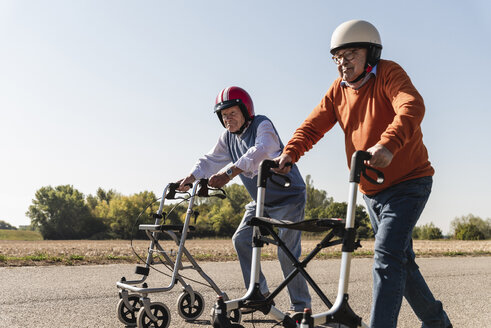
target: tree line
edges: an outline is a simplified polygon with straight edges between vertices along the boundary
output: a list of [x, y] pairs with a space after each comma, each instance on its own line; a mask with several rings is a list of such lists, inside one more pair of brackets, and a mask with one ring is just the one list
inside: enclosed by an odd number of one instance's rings
[[[26, 214], [31, 220], [31, 228], [40, 232], [45, 239], [146, 239], [144, 233], [138, 230], [138, 224], [155, 222], [153, 215], [157, 212], [160, 201], [152, 191], [145, 191], [131, 195], [123, 195], [114, 190], [97, 189], [96, 194], [86, 196], [71, 185], [45, 186], [36, 191], [35, 196]], [[207, 198], [197, 198], [195, 207], [197, 218], [191, 222], [196, 228], [192, 235], [198, 237], [231, 237], [242, 218], [245, 205], [252, 200], [243, 185], [233, 184], [223, 188], [227, 197], [223, 199], [213, 197]], [[348, 205], [344, 202], [335, 202], [332, 197], [328, 197], [327, 192], [315, 188], [311, 176], [306, 175], [307, 199], [305, 214], [305, 219], [326, 218], [345, 218]], [[453, 238], [464, 240], [479, 240], [491, 238], [491, 219], [483, 220], [471, 214], [454, 219], [451, 224]], [[182, 224], [186, 214], [187, 202], [183, 201], [165, 205], [163, 210], [166, 224]], [[359, 238], [373, 238], [369, 217], [362, 205], [356, 205], [355, 220]], [[431, 223], [415, 228], [413, 234], [414, 239], [436, 239], [443, 238], [442, 231]], [[14, 228], [0, 219], [0, 228]]]

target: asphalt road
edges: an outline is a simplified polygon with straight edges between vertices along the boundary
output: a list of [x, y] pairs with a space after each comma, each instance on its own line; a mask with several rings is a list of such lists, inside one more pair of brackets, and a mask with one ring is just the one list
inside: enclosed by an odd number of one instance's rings
[[[118, 299], [118, 290], [115, 283], [123, 276], [137, 278], [133, 273], [135, 265], [102, 265], [98, 266], [63, 266], [0, 268], [0, 327], [12, 328], [23, 327], [94, 327], [121, 328], [125, 326], [117, 319], [116, 306]], [[443, 257], [441, 258], [423, 258], [418, 261], [424, 276], [436, 297], [441, 300], [455, 327], [491, 327], [490, 301], [491, 287], [491, 257]], [[349, 290], [351, 307], [368, 323], [371, 298], [371, 259], [354, 259], [352, 263]], [[196, 322], [185, 322], [177, 313], [176, 301], [182, 290], [178, 285], [168, 292], [150, 295], [152, 300], [165, 303], [171, 311], [171, 327], [211, 327], [209, 314], [216, 297], [215, 293], [212, 289], [190, 281], [194, 289], [203, 295], [206, 303], [204, 313]], [[240, 298], [244, 293], [243, 283], [238, 262], [208, 263], [200, 264], [205, 272], [214, 279], [218, 286], [232, 298]], [[307, 269], [329, 298], [334, 302], [339, 272], [339, 260], [313, 261]], [[242, 326], [254, 328], [273, 327], [276, 322], [261, 314], [243, 315]], [[263, 270], [267, 276], [270, 287], [277, 286], [282, 280], [279, 265], [276, 261], [262, 262]], [[408, 328], [420, 327], [420, 323], [404, 300], [397, 327]], [[167, 287], [170, 279], [152, 270], [147, 281], [150, 287]], [[275, 300], [278, 308], [284, 310], [288, 308], [286, 292], [282, 291]], [[326, 312], [325, 307], [318, 297], [313, 296], [313, 313]], [[187, 270], [180, 273], [196, 279], [197, 275], [194, 270]]]

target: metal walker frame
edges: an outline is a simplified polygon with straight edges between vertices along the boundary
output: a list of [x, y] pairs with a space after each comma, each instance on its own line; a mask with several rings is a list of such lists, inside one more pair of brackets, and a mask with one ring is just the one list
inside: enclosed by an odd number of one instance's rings
[[[175, 197], [180, 183], [170, 183], [165, 187], [157, 213], [153, 215], [155, 219], [155, 224], [139, 224], [139, 230], [144, 231], [150, 240], [145, 266], [137, 266], [135, 273], [141, 275], [141, 279], [128, 281], [124, 276], [116, 285], [120, 289], [119, 294], [120, 299], [117, 306], [117, 314], [120, 321], [128, 326], [136, 326], [140, 328], [154, 327], [165, 328], [169, 326], [171, 319], [170, 311], [164, 303], [150, 301], [149, 294], [168, 292], [178, 283], [182, 286], [183, 292], [178, 299], [177, 305], [179, 315], [186, 320], [196, 320], [203, 312], [205, 304], [203, 297], [189, 285], [179, 271], [189, 269], [197, 271], [200, 275], [213, 290], [224, 299], [229, 298], [202, 269], [186, 248], [185, 243], [189, 231], [195, 230], [194, 226], [190, 225], [191, 217], [197, 218], [198, 212], [193, 210], [195, 197], [209, 197], [214, 196], [225, 199], [225, 192], [209, 195], [209, 190], [215, 190], [207, 187], [207, 178], [194, 182], [188, 202], [188, 207], [183, 225], [170, 225], [162, 224], [165, 220], [166, 213], [163, 213], [165, 199], [186, 199], [182, 197]], [[154, 263], [154, 254], [164, 258], [163, 264], [172, 269], [172, 273], [169, 285], [162, 287], [156, 287], [150, 288], [145, 282]], [[158, 241], [163, 232], [167, 235], [178, 245], [177, 253], [166, 251]], [[183, 266], [183, 255], [190, 262], [189, 266]], [[175, 261], [170, 257], [176, 255]]]

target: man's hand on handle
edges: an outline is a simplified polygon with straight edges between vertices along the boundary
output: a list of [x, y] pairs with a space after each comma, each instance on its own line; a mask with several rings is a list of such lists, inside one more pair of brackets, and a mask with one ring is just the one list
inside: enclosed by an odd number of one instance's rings
[[378, 144], [375, 145], [370, 148], [366, 151], [372, 155], [371, 159], [367, 161], [367, 164], [373, 167], [385, 168], [386, 167], [390, 164], [393, 158], [393, 155], [385, 146]]
[[281, 154], [280, 156], [272, 160], [279, 164], [279, 167], [272, 170], [274, 171], [274, 172], [282, 174], [286, 174], [290, 172], [292, 166], [291, 165], [287, 165], [287, 163], [292, 163], [292, 159], [289, 155], [285, 154]]
[[180, 184], [178, 188], [176, 189], [179, 191], [184, 192], [190, 189], [190, 185], [197, 179], [191, 174], [190, 175], [176, 182]]
[[212, 187], [213, 188], [221, 188], [229, 182], [231, 181], [231, 178], [224, 172], [220, 172], [222, 173], [219, 173], [212, 175], [208, 181], [208, 186]]

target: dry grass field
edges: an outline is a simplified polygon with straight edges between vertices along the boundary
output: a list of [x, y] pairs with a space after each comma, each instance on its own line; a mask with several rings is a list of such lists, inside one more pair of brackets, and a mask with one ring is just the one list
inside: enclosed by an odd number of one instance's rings
[[[0, 240], [0, 266], [76, 265], [89, 264], [124, 263], [136, 263], [138, 260], [134, 253], [128, 240], [103, 240], [99, 241], [85, 240], [70, 240], [52, 241], [48, 240], [34, 241]], [[438, 240], [433, 241], [417, 240], [414, 244], [414, 248], [419, 257], [444, 256], [491, 256], [491, 240], [483, 241], [472, 241]], [[186, 247], [196, 260], [203, 261], [231, 261], [236, 260], [236, 254], [230, 239], [191, 239], [186, 241]], [[362, 248], [355, 250], [355, 256], [362, 257], [371, 257], [373, 253], [373, 240], [362, 241]], [[317, 258], [332, 258], [339, 257], [341, 250], [340, 245], [323, 249]], [[135, 250], [140, 256], [146, 256], [149, 240], [137, 240], [132, 242]], [[261, 256], [265, 259], [276, 259], [276, 247], [269, 245], [263, 248]], [[307, 240], [302, 241], [303, 254], [310, 252], [320, 240]], [[161, 244], [166, 251], [177, 251], [178, 247], [174, 242], [162, 240]]]

